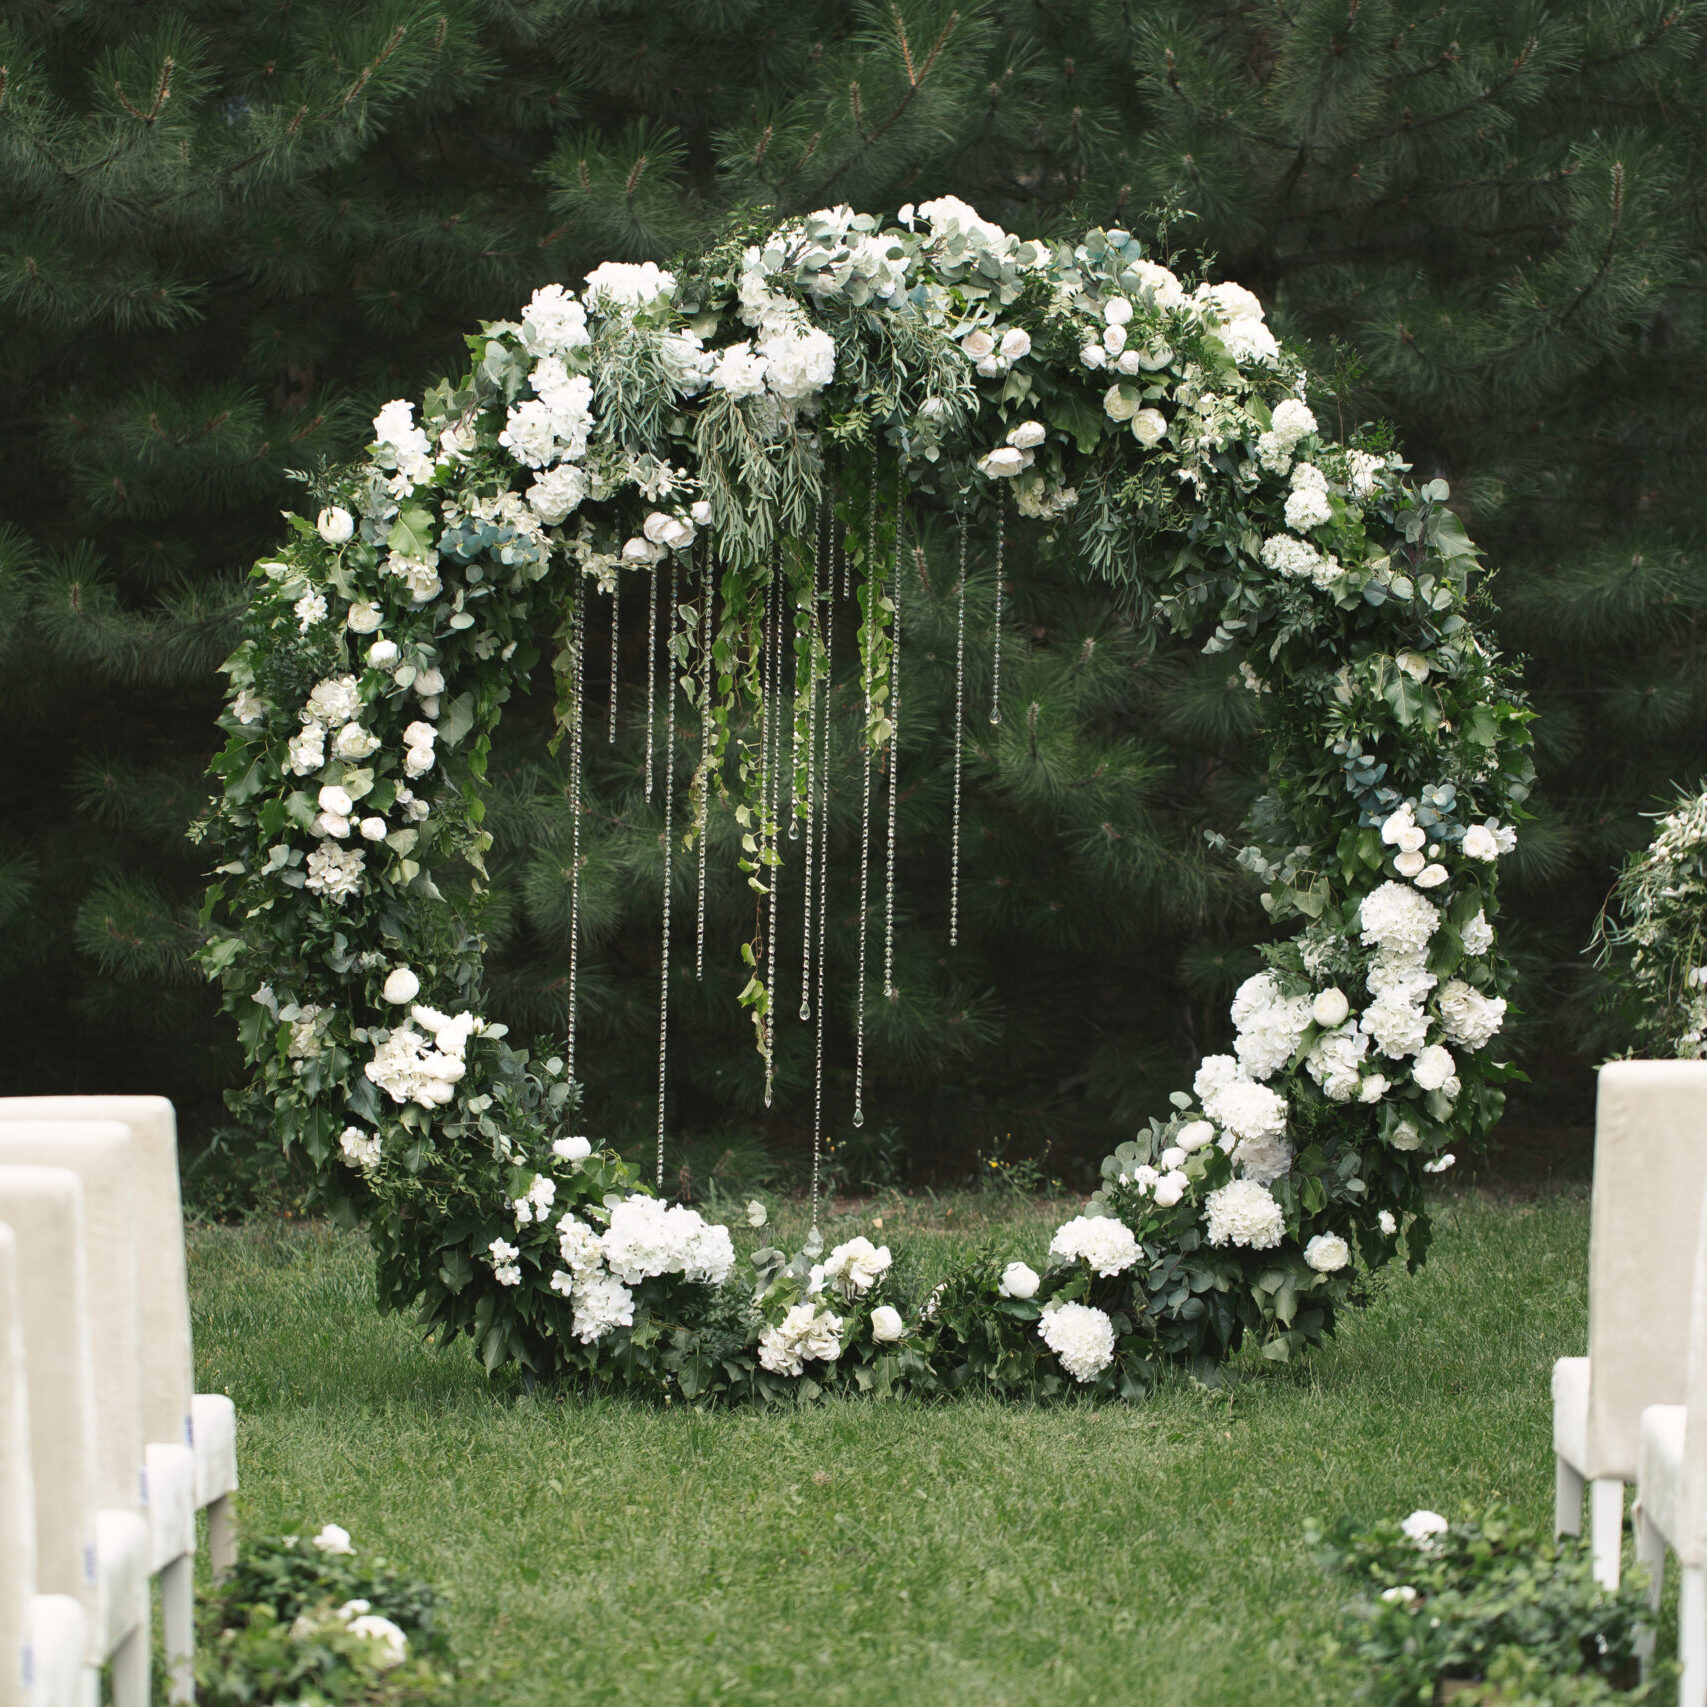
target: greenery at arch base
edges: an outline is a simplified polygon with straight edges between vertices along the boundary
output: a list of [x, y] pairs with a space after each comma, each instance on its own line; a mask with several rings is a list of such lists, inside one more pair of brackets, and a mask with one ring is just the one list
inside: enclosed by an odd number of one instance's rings
[[[611, 264], [472, 338], [469, 376], [381, 412], [369, 461], [324, 479], [279, 556], [258, 564], [204, 835], [218, 855], [205, 956], [249, 1052], [252, 1097], [373, 1237], [382, 1299], [446, 1339], [471, 1334], [485, 1363], [699, 1401], [777, 1400], [826, 1389], [1141, 1394], [1168, 1364], [1211, 1369], [1249, 1338], [1284, 1359], [1328, 1334], [1367, 1269], [1426, 1252], [1425, 1176], [1486, 1135], [1503, 1106], [1497, 1042], [1510, 976], [1493, 931], [1496, 874], [1532, 779], [1527, 708], [1474, 620], [1476, 556], [1436, 481], [1418, 486], [1380, 436], [1336, 445], [1309, 408], [1306, 373], [1238, 285], [1185, 284], [1126, 231], [1093, 231], [1076, 243], [1023, 242], [948, 198], [883, 223], [842, 207], [733, 240], [675, 269]], [[1088, 1211], [1059, 1230], [1042, 1276], [993, 1253], [908, 1296], [885, 1248], [761, 1252], [738, 1274], [727, 1231], [655, 1198], [618, 1157], [569, 1131], [578, 1096], [553, 1045], [519, 1050], [481, 1006], [482, 788], [493, 726], [555, 632], [565, 733], [577, 736], [576, 607], [590, 588], [652, 571], [671, 577], [679, 897], [702, 811], [735, 810], [748, 830], [748, 874], [761, 895], [784, 852], [779, 801], [803, 811], [826, 630], [854, 628], [878, 787], [888, 740], [896, 568], [908, 543], [965, 525], [985, 552], [1001, 517], [1011, 554], [1066, 553], [1154, 636], [1202, 644], [1260, 697], [1269, 765], [1235, 857], [1261, 880], [1275, 937], [1232, 1007], [1237, 1043], [1107, 1162]], [[795, 685], [764, 715], [764, 618], [774, 596], [793, 613]], [[826, 597], [817, 542], [832, 532], [845, 549], [853, 601]], [[762, 1048], [770, 1021], [761, 937], [747, 994]], [[780, 745], [795, 772], [784, 790], [763, 766]]]

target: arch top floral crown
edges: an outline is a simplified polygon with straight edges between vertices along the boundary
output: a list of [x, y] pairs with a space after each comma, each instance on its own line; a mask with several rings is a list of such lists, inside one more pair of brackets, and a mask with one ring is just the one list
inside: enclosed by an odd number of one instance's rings
[[[316, 1163], [327, 1197], [367, 1221], [388, 1306], [417, 1302], [435, 1331], [473, 1336], [487, 1365], [589, 1375], [696, 1398], [770, 1398], [825, 1387], [1137, 1392], [1168, 1362], [1217, 1363], [1251, 1335], [1282, 1358], [1326, 1334], [1366, 1266], [1426, 1250], [1423, 1180], [1497, 1120], [1508, 1070], [1491, 1059], [1510, 978], [1493, 930], [1496, 873], [1530, 785], [1528, 709], [1472, 617], [1474, 554], [1438, 480], [1418, 485], [1379, 435], [1335, 444], [1310, 406], [1304, 364], [1275, 340], [1256, 298], [1234, 283], [1187, 285], [1124, 230], [1027, 243], [944, 197], [885, 223], [842, 207], [747, 235], [675, 267], [609, 264], [470, 338], [471, 372], [379, 412], [369, 458], [320, 481], [318, 522], [293, 517], [286, 548], [257, 566], [204, 833], [219, 852], [203, 959], [240, 1027], [255, 1104]], [[837, 625], [855, 635], [869, 781], [898, 721], [901, 554], [930, 510], [967, 529], [1052, 541], [1135, 606], [1150, 634], [1194, 637], [1260, 700], [1269, 788], [1249, 814], [1237, 861], [1258, 879], [1276, 938], [1233, 1002], [1234, 1050], [1204, 1060], [1189, 1092], [1108, 1160], [1089, 1210], [1056, 1233], [1045, 1274], [990, 1256], [912, 1299], [868, 1241], [757, 1253], [741, 1281], [728, 1231], [652, 1196], [617, 1155], [573, 1134], [574, 961], [567, 1039], [524, 1052], [479, 1013], [486, 762], [501, 709], [555, 634], [561, 729], [579, 765], [586, 601], [642, 580], [663, 607], [662, 925], [668, 970], [671, 854], [702, 857], [713, 802], [735, 811], [761, 907], [787, 864], [787, 820], [804, 827], [807, 932], [828, 784], [826, 692]], [[745, 995], [768, 1066], [778, 1019], [762, 936]], [[847, 563], [845, 595], [823, 560], [831, 537]], [[816, 1024], [823, 1024], [821, 907]]]

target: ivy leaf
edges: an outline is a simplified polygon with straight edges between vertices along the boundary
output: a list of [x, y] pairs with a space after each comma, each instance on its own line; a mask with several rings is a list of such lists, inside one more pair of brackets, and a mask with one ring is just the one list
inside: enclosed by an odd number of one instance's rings
[[387, 545], [393, 553], [412, 558], [425, 558], [434, 546], [433, 518], [430, 512], [420, 506], [410, 505], [404, 507], [387, 535]]

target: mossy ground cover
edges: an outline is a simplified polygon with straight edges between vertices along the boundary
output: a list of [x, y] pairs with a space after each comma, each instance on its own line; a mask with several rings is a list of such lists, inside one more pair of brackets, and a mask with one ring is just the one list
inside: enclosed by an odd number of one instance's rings
[[[1587, 1195], [1569, 1187], [1527, 1200], [1465, 1192], [1443, 1204], [1430, 1263], [1417, 1277], [1389, 1272], [1327, 1350], [1296, 1367], [1243, 1359], [1226, 1390], [1173, 1381], [1144, 1405], [836, 1402], [769, 1413], [702, 1413], [487, 1381], [463, 1344], [441, 1354], [405, 1320], [376, 1314], [364, 1241], [319, 1225], [255, 1224], [193, 1233], [191, 1268], [201, 1389], [230, 1391], [239, 1412], [243, 1522], [258, 1531], [314, 1530], [329, 1519], [444, 1589], [469, 1703], [683, 1705], [689, 1703], [950, 1704], [956, 1707], [1225, 1707], [1346, 1700], [1355, 1684], [1332, 1648], [1343, 1584], [1326, 1578], [1303, 1539], [1306, 1518], [1349, 1511], [1362, 1519], [1501, 1497], [1538, 1519], [1551, 1501], [1549, 1364], [1585, 1343]], [[925, 1285], [935, 1264], [988, 1237], [1039, 1265], [1051, 1230], [1072, 1207], [993, 1195], [866, 1202], [825, 1223], [826, 1237], [888, 1240]], [[804, 1219], [786, 1208], [768, 1234], [787, 1244]]]

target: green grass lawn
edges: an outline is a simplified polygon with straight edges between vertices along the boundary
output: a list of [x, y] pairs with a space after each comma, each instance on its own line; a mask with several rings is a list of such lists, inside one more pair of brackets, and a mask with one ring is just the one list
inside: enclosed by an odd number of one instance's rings
[[[1394, 1274], [1324, 1353], [1293, 1369], [1250, 1361], [1237, 1385], [1215, 1394], [1178, 1381], [1141, 1406], [835, 1402], [778, 1414], [703, 1414], [488, 1385], [463, 1345], [441, 1356], [407, 1322], [376, 1315], [364, 1243], [322, 1227], [208, 1229], [192, 1234], [190, 1258], [201, 1390], [228, 1390], [238, 1405], [243, 1523], [263, 1532], [313, 1531], [329, 1520], [445, 1590], [453, 1645], [470, 1664], [469, 1703], [796, 1703], [1206, 1707], [1346, 1700], [1350, 1683], [1330, 1653], [1342, 1585], [1324, 1577], [1300, 1537], [1306, 1517], [1350, 1511], [1364, 1519], [1499, 1495], [1541, 1520], [1551, 1502], [1549, 1365], [1585, 1344], [1587, 1194], [1570, 1190], [1522, 1202], [1467, 1193], [1443, 1206], [1432, 1261], [1418, 1277]], [[832, 1243], [860, 1231], [918, 1254], [920, 1265], [994, 1229], [1037, 1262], [1063, 1207], [969, 1198], [868, 1207], [824, 1228]]]

